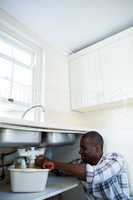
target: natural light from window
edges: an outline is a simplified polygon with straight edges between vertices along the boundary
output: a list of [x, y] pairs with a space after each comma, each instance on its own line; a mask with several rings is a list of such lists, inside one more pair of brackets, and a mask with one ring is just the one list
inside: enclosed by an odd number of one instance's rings
[[35, 62], [34, 53], [27, 48], [24, 48], [24, 45], [16, 42], [17, 41], [10, 40], [6, 38], [2, 38], [0, 34], [0, 98], [7, 99], [12, 99], [13, 102], [16, 102], [27, 105], [32, 103], [32, 85], [34, 62]]

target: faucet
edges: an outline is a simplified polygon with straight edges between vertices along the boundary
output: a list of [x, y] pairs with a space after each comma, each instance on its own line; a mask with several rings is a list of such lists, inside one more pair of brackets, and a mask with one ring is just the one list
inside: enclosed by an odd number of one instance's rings
[[28, 158], [29, 162], [29, 168], [34, 168], [35, 161], [36, 157], [40, 155], [44, 155], [45, 151], [45, 147], [39, 148], [36, 149], [35, 147], [31, 147], [31, 148], [27, 150], [24, 148], [16, 150], [18, 151], [18, 155], [21, 157], [25, 157]]
[[41, 109], [45, 114], [45, 109], [43, 105], [39, 104], [35, 104], [37, 105], [32, 105], [32, 106], [25, 110], [21, 117], [21, 119], [24, 119], [25, 115], [31, 110], [35, 108], [41, 108]]

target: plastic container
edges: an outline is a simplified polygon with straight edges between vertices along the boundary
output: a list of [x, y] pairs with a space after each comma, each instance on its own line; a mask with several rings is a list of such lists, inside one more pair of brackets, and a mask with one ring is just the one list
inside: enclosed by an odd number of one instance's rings
[[49, 169], [41, 169], [28, 168], [24, 169], [10, 169], [10, 173], [11, 191], [14, 192], [40, 192], [45, 190], [48, 177]]

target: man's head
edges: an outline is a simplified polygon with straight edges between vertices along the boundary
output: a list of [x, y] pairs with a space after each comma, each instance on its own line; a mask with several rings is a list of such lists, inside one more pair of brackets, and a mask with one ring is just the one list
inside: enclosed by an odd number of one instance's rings
[[80, 142], [80, 152], [79, 152], [81, 156], [81, 159], [85, 162], [90, 164], [93, 165], [97, 164], [101, 157], [103, 153], [103, 142], [104, 144], [102, 136], [97, 132], [95, 131], [91, 131], [87, 133], [82, 136]]

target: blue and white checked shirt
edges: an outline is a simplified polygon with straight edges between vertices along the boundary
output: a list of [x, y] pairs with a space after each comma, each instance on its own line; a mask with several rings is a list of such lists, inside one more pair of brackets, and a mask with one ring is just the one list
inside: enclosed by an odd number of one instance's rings
[[111, 154], [103, 155], [102, 157], [98, 163], [97, 165], [93, 166], [86, 164], [86, 182], [82, 181], [83, 187], [88, 199], [91, 200], [127, 200], [131, 199], [129, 196], [129, 188], [127, 171], [124, 160], [122, 156], [116, 153], [109, 153]]

